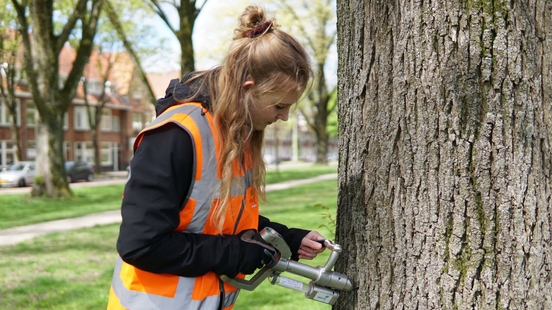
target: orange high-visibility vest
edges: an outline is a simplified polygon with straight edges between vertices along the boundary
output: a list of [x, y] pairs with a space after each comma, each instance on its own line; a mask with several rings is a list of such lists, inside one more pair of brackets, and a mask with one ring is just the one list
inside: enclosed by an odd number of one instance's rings
[[[168, 274], [157, 274], [141, 270], [125, 262], [118, 256], [116, 262], [107, 309], [121, 309], [144, 310], [161, 309], [165, 310], [180, 309], [192, 310], [197, 309], [218, 309], [220, 302], [223, 309], [231, 309], [240, 290], [220, 280], [219, 275], [211, 272], [199, 277], [184, 277]], [[180, 213], [180, 225], [174, 230], [179, 232], [217, 235], [219, 232], [213, 225], [211, 212], [218, 199], [218, 190], [220, 186], [220, 173], [218, 155], [219, 144], [212, 115], [198, 103], [186, 103], [171, 107], [164, 112], [139, 134], [134, 145], [134, 151], [138, 148], [145, 132], [158, 128], [170, 122], [179, 125], [191, 135], [194, 144], [195, 172], [190, 195]], [[234, 163], [235, 176], [241, 180], [242, 187], [236, 186], [232, 189], [231, 201], [228, 207], [222, 233], [227, 234], [236, 234], [247, 229], [258, 229], [258, 197], [250, 186], [251, 174], [251, 163], [246, 153], [245, 172], [238, 163]]]

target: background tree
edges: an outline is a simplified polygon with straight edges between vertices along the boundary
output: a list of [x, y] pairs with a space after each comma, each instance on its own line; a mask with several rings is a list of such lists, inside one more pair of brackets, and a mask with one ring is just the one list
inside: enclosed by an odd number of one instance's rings
[[284, 19], [284, 25], [290, 25], [297, 37], [309, 51], [314, 63], [313, 67], [315, 75], [312, 86], [305, 100], [299, 105], [299, 109], [304, 116], [310, 129], [314, 132], [316, 139], [316, 164], [328, 164], [327, 156], [329, 147], [328, 119], [336, 107], [336, 100], [331, 100], [336, 94], [337, 85], [329, 81], [325, 71], [329, 71], [332, 78], [335, 73], [336, 67], [328, 67], [332, 65], [330, 60], [332, 47], [335, 46], [336, 38], [335, 0], [326, 0], [308, 1], [279, 1], [275, 5], [283, 9]]
[[[147, 76], [142, 59], [150, 57], [159, 51], [163, 51], [163, 39], [153, 42], [149, 38], [156, 38], [150, 27], [144, 27], [136, 22], [136, 14], [143, 13], [140, 3], [123, 1], [106, 0], [105, 7], [105, 11], [108, 18], [119, 39], [122, 43], [126, 51], [130, 56], [140, 77], [142, 83], [145, 87], [150, 98], [151, 104], [154, 104], [157, 99], [149, 82]], [[140, 42], [144, 41], [139, 38], [148, 38], [146, 47]], [[126, 13], [126, 18], [121, 18], [122, 13]], [[117, 10], [114, 9], [113, 3], [117, 5]], [[128, 7], [123, 6], [128, 5]]]
[[[204, 0], [200, 6], [196, 5], [197, 1], [193, 0], [147, 0], [151, 8], [163, 21], [180, 42], [181, 58], [180, 67], [182, 73], [193, 71], [195, 70], [194, 51], [194, 46], [192, 36], [196, 19], [202, 9], [208, 1]], [[178, 25], [174, 25], [170, 17], [171, 13], [167, 6], [173, 7], [178, 12]]]
[[3, 104], [7, 113], [11, 129], [14, 152], [14, 161], [20, 161], [25, 158], [22, 150], [20, 132], [18, 126], [18, 101], [15, 96], [16, 86], [21, 80], [23, 76], [17, 62], [20, 55], [20, 51], [21, 37], [15, 29], [18, 27], [17, 18], [8, 0], [0, 0], [0, 94], [0, 109]]
[[83, 87], [85, 105], [87, 110], [88, 122], [90, 125], [94, 154], [94, 167], [95, 173], [101, 173], [101, 142], [99, 138], [99, 132], [101, 127], [103, 111], [106, 104], [110, 101], [112, 94], [109, 80], [114, 64], [117, 60], [118, 54], [114, 53], [104, 52], [101, 49], [97, 51], [97, 56], [94, 63], [89, 62], [89, 66], [94, 66], [99, 74], [100, 81], [103, 87], [101, 93], [97, 96], [97, 100], [92, 104], [89, 99], [88, 92], [88, 79], [86, 71], [81, 79]]
[[[29, 84], [30, 91], [39, 114], [36, 133], [37, 149], [37, 177], [32, 190], [33, 195], [46, 195], [50, 197], [67, 197], [72, 195], [67, 184], [64, 166], [63, 145], [63, 117], [75, 95], [78, 84], [84, 68], [91, 53], [98, 20], [103, 2], [102, 0], [75, 0], [73, 6], [60, 7], [65, 3], [56, 2], [56, 8], [53, 0], [34, 0], [26, 1], [12, 0], [21, 28], [25, 59], [25, 69]], [[69, 36], [75, 31], [78, 23], [79, 33], [74, 33], [78, 39], [77, 54], [71, 70], [66, 80], [61, 83], [59, 76], [59, 56], [63, 47], [68, 41]], [[65, 16], [58, 14], [63, 9], [67, 9], [71, 12]], [[32, 37], [29, 33], [32, 26]], [[60, 19], [64, 19], [61, 27]]]
[[342, 296], [336, 309], [552, 309], [552, 261], [551, 240], [552, 162], [550, 145], [552, 136], [552, 61], [550, 56], [552, 32], [551, 8], [548, 1], [390, 1], [338, 0], [337, 5], [338, 18], [339, 92], [339, 184], [337, 226], [337, 240], [344, 248], [343, 258], [338, 261], [338, 269], [353, 277], [357, 289]]
[[88, 79], [86, 71], [82, 79], [85, 103], [92, 136], [95, 163], [94, 168], [96, 173], [101, 173], [101, 142], [99, 138], [99, 132], [102, 121], [103, 110], [105, 106], [116, 94], [112, 92], [111, 73], [117, 63], [126, 60], [121, 60], [122, 53], [127, 53], [133, 61], [134, 71], [138, 72], [140, 79], [148, 94], [149, 104], [153, 105], [157, 99], [147, 78], [142, 59], [149, 57], [160, 49], [164, 41], [153, 42], [149, 39], [145, 46], [142, 38], [151, 38], [155, 36], [151, 26], [136, 23], [136, 20], [145, 19], [150, 17], [141, 2], [124, 0], [111, 0], [104, 3], [105, 18], [100, 18], [95, 46], [96, 57], [88, 63], [88, 69], [97, 71], [103, 87], [94, 105], [88, 101], [87, 89]]

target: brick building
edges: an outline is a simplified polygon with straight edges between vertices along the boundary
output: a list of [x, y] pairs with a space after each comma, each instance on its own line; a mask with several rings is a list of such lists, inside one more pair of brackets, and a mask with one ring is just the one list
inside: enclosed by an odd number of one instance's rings
[[[133, 65], [127, 54], [112, 55], [93, 53], [83, 73], [84, 82], [80, 84], [77, 93], [65, 115], [63, 148], [65, 160], [84, 160], [92, 164], [94, 163], [94, 153], [86, 103], [93, 107], [99, 104], [105, 100], [106, 104], [102, 110], [102, 119], [98, 134], [101, 153], [101, 171], [125, 170], [132, 156], [132, 146], [137, 133], [149, 123], [154, 115], [152, 102]], [[22, 153], [21, 160], [34, 160], [36, 156], [35, 126], [39, 115], [24, 79], [17, 85], [15, 95], [17, 99], [17, 128], [20, 137]], [[15, 159], [14, 142], [9, 112], [3, 101], [0, 105], [0, 168], [5, 167]], [[60, 55], [60, 86], [71, 68], [75, 55], [75, 51], [66, 46]], [[16, 66], [16, 70], [21, 70], [21, 66]], [[106, 70], [111, 64], [111, 71]], [[86, 85], [86, 99], [84, 85]], [[0, 96], [0, 101], [5, 100]], [[4, 73], [1, 79], [5, 79]]]

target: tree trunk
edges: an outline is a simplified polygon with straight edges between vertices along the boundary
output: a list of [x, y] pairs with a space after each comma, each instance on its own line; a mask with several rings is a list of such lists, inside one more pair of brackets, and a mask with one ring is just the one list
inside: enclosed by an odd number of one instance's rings
[[[10, 125], [12, 133], [12, 140], [14, 144], [13, 146], [14, 148], [14, 161], [22, 161], [24, 157], [26, 159], [23, 155], [21, 144], [21, 136], [17, 122], [18, 114], [17, 115], [17, 110], [13, 109], [15, 110], [10, 110], [11, 115], [10, 116]], [[11, 103], [15, 106], [17, 106], [17, 102], [13, 101], [15, 102]]]
[[391, 1], [338, 0], [339, 110], [339, 184], [337, 226], [337, 242], [343, 246], [344, 252], [336, 268], [352, 278], [357, 289], [343, 295], [334, 309], [552, 309], [551, 193], [552, 81], [550, 56], [552, 28], [550, 6], [544, 1]]
[[[315, 131], [316, 143], [316, 164], [327, 165], [328, 163], [328, 150], [329, 136], [326, 130], [327, 130], [327, 126], [322, 127], [322, 125], [320, 125], [318, 130]], [[323, 123], [327, 123], [326, 119]]]
[[[64, 165], [63, 146], [63, 113], [56, 115], [50, 115], [47, 117], [41, 117], [37, 125], [36, 131], [37, 153], [36, 159], [37, 173], [31, 192], [32, 196], [65, 197], [73, 197], [67, 184]], [[43, 122], [46, 118], [47, 123]]]
[[[53, 198], [68, 197], [72, 196], [65, 178], [63, 144], [63, 116], [73, 99], [84, 68], [90, 56], [97, 27], [97, 22], [104, 0], [81, 0], [76, 3], [72, 14], [68, 17], [60, 33], [54, 31], [54, 8], [53, 1], [36, 0], [22, 3], [16, 0], [12, 0], [12, 5], [17, 13], [20, 24], [25, 58], [24, 64], [27, 79], [32, 97], [39, 114], [38, 126], [35, 130], [37, 147], [37, 162], [35, 182], [32, 191], [32, 196], [43, 195]], [[59, 84], [59, 54], [78, 21], [80, 25], [80, 39], [77, 53], [71, 69], [62, 87]], [[28, 33], [32, 27], [32, 38]]]
[[328, 163], [327, 155], [328, 151], [329, 135], [327, 130], [328, 118], [329, 115], [332, 111], [328, 109], [330, 94], [326, 85], [326, 80], [324, 72], [324, 63], [318, 63], [317, 78], [316, 76], [317, 81], [315, 87], [317, 101], [315, 103], [315, 107], [316, 113], [314, 117], [314, 128], [316, 139], [316, 163], [319, 164], [327, 165]]
[[101, 173], [101, 151], [99, 139], [98, 130], [100, 126], [96, 124], [96, 127], [91, 129], [92, 136], [92, 140], [94, 152], [94, 171], [97, 175]]
[[[17, 162], [23, 160], [20, 133], [18, 123], [18, 102], [15, 96], [16, 85], [21, 81], [16, 81], [16, 68], [17, 56], [19, 53], [19, 45], [20, 37], [17, 32], [8, 31], [0, 31], [0, 75], [0, 105], [3, 104], [9, 112], [10, 116], [9, 120], [12, 134], [12, 140], [14, 144], [14, 161]], [[10, 18], [2, 17], [2, 23], [10, 22]], [[4, 9], [6, 9], [7, 2], [4, 5]]]
[[2, 94], [0, 98], [0, 103], [4, 104], [10, 115], [10, 119], [9, 119], [11, 131], [11, 137], [13, 142], [14, 154], [14, 161], [17, 162], [26, 159], [23, 155], [21, 144], [21, 136], [18, 123], [18, 119], [19, 115], [18, 110], [18, 102], [15, 96], [15, 86], [17, 82], [15, 79], [15, 62], [9, 64], [6, 74], [5, 80], [1, 82], [5, 84], [0, 87]]
[[194, 71], [195, 67], [193, 43], [192, 37], [195, 21], [200, 11], [195, 5], [196, 1], [181, 1], [179, 7], [177, 7], [179, 18], [179, 30], [175, 34], [180, 44], [181, 52], [181, 75], [183, 75], [187, 72]]
[[171, 3], [178, 12], [178, 30], [174, 27], [168, 17], [169, 15], [165, 13], [161, 6], [164, 1], [158, 0], [149, 0], [149, 4], [152, 9], [165, 23], [170, 30], [174, 33], [180, 44], [181, 54], [181, 59], [180, 63], [181, 69], [181, 75], [195, 70], [194, 52], [192, 36], [195, 22], [197, 17], [207, 2], [207, 0], [203, 1], [200, 7], [196, 8], [196, 0], [190, 0], [178, 1]]
[[[32, 53], [34, 74], [28, 74], [28, 76], [35, 76], [34, 84], [31, 88], [33, 99], [39, 113], [39, 117], [35, 131], [37, 152], [36, 157], [36, 175], [31, 192], [32, 196], [45, 196], [55, 198], [72, 196], [65, 179], [64, 166], [63, 139], [63, 116], [66, 108], [60, 107], [60, 103], [68, 100], [62, 100], [59, 89], [58, 54], [54, 52], [55, 46], [51, 39], [38, 35], [34, 35]], [[48, 15], [43, 13], [47, 13], [48, 9], [35, 5], [32, 9], [33, 15], [33, 24], [35, 33], [50, 33], [52, 25], [42, 21], [40, 17], [46, 19]]]

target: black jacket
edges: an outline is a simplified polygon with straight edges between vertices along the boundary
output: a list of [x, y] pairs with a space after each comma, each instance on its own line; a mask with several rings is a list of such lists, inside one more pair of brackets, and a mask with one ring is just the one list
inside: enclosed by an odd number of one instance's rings
[[[124, 261], [143, 270], [156, 273], [166, 273], [190, 277], [199, 276], [211, 271], [221, 274], [232, 274], [236, 258], [234, 239], [217, 236], [174, 232], [179, 223], [179, 214], [185, 202], [191, 184], [193, 167], [193, 156], [192, 139], [186, 131], [174, 124], [168, 124], [158, 129], [150, 131], [145, 134], [131, 162], [130, 177], [125, 187], [121, 210], [123, 219], [117, 243], [117, 250]], [[284, 225], [272, 222], [263, 216], [259, 216], [259, 230], [268, 227], [273, 228], [283, 236], [293, 253], [292, 259], [298, 260], [297, 252], [302, 240], [309, 231], [289, 228]], [[158, 114], [177, 102], [173, 99], [173, 92], [185, 93], [190, 91], [187, 86], [173, 79], [164, 98], [158, 100], [156, 110]], [[204, 105], [210, 104], [207, 97], [197, 98]]]

